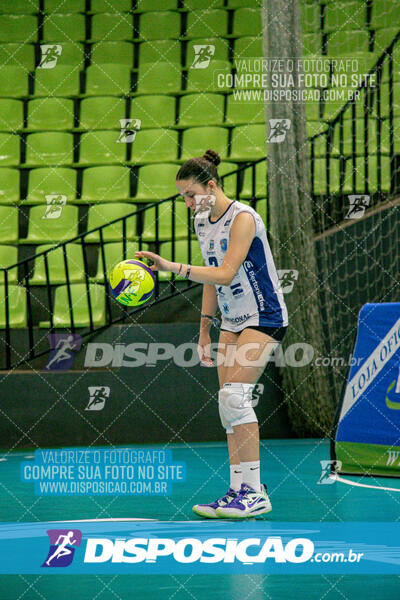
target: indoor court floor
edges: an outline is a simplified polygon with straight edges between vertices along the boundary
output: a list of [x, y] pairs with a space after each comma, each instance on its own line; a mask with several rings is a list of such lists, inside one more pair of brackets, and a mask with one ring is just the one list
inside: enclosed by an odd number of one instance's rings
[[[371, 598], [378, 600], [398, 600], [400, 596], [400, 575], [287, 575], [259, 574], [127, 575], [123, 574], [103, 575], [1, 575], [0, 580], [0, 600], [27, 599], [63, 600], [71, 597], [94, 600], [146, 598], [153, 594], [154, 600], [181, 599], [204, 600], [225, 599], [257, 600], [262, 598], [312, 600], [364, 600]], [[4, 450], [0, 453], [0, 538], [8, 523], [17, 524], [75, 520], [152, 519], [171, 535], [184, 531], [188, 538], [199, 530], [201, 519], [192, 514], [191, 507], [198, 502], [208, 502], [222, 495], [227, 489], [227, 451], [224, 443], [191, 443], [153, 447], [172, 450], [173, 462], [185, 462], [187, 475], [185, 482], [174, 482], [171, 496], [36, 496], [33, 484], [21, 481], [21, 462], [33, 460], [33, 451], [8, 452]], [[367, 488], [336, 482], [332, 484], [321, 483], [321, 461], [330, 459], [328, 440], [307, 439], [303, 440], [262, 440], [262, 479], [267, 485], [273, 508], [272, 512], [255, 520], [259, 534], [266, 522], [366, 522], [392, 522], [400, 520], [400, 479], [365, 477], [363, 483], [379, 488]], [[244, 522], [206, 521], [210, 531], [239, 531]], [[358, 483], [361, 479], [353, 476], [352, 481]]]

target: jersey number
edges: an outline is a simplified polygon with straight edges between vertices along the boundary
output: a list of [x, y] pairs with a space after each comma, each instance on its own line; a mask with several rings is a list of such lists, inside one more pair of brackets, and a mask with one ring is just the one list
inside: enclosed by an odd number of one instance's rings
[[[243, 293], [243, 290], [240, 283], [237, 283], [230, 286], [233, 296]], [[209, 265], [212, 266], [218, 266], [218, 262], [216, 257], [213, 256], [208, 258]], [[221, 289], [221, 285], [219, 288], [218, 286], [218, 291], [220, 294]]]

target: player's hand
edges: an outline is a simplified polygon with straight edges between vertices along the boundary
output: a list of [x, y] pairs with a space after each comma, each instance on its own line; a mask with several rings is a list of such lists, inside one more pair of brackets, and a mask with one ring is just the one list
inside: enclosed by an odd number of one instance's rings
[[170, 261], [164, 259], [160, 256], [152, 252], [146, 251], [135, 251], [135, 257], [140, 259], [143, 258], [147, 258], [154, 262], [148, 267], [153, 271], [169, 271], [171, 266]]
[[211, 339], [209, 333], [201, 332], [199, 338], [197, 348], [198, 354], [202, 365], [205, 366], [210, 367], [214, 366], [210, 354], [210, 349]]

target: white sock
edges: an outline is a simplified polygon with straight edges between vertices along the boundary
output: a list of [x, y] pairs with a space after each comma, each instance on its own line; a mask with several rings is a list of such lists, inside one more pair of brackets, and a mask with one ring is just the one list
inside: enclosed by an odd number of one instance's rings
[[247, 484], [257, 491], [261, 492], [260, 473], [260, 461], [254, 461], [250, 462], [241, 462], [243, 482]]
[[230, 487], [234, 490], [238, 492], [240, 489], [242, 482], [242, 469], [240, 464], [238, 465], [230, 465]]

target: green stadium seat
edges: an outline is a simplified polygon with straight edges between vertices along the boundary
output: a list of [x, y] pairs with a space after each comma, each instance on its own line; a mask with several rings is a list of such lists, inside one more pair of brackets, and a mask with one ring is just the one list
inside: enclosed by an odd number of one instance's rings
[[25, 15], [30, 14], [34, 14], [39, 12], [39, 0], [14, 0], [11, 2], [3, 2], [0, 6], [0, 13], [11, 14], [15, 15], [18, 14], [23, 14]]
[[208, 8], [210, 9], [195, 10], [188, 13], [185, 38], [195, 38], [203, 36], [222, 37], [228, 34], [228, 12], [222, 9]]
[[131, 93], [131, 70], [129, 66], [125, 65], [111, 64], [105, 65], [93, 65], [87, 68], [86, 73], [86, 95], [114, 95], [119, 96]]
[[99, 129], [103, 130], [110, 129], [116, 129], [120, 130], [120, 119], [125, 117], [126, 111], [124, 99], [113, 96], [96, 96], [94, 97], [84, 98], [81, 103], [80, 110], [80, 128], [87, 130], [94, 130]]
[[[74, 326], [78, 328], [89, 327], [90, 323], [89, 310], [86, 283], [78, 283], [70, 285], [71, 298]], [[53, 312], [53, 326], [56, 328], [70, 328], [72, 324], [70, 319], [68, 291], [66, 284], [56, 287]], [[89, 289], [92, 313], [93, 325], [99, 327], [105, 324], [105, 287], [91, 282]], [[50, 321], [43, 321], [38, 324], [40, 328], [50, 328]]]
[[46, 14], [55, 13], [68, 13], [85, 12], [85, 0], [44, 0], [44, 11]]
[[316, 32], [320, 29], [321, 21], [321, 9], [320, 4], [316, 3], [310, 4], [300, 3], [300, 9], [302, 32], [305, 33], [312, 33]]
[[[188, 238], [188, 240], [176, 240], [174, 250], [175, 250], [174, 259], [173, 258], [173, 242], [171, 241], [163, 242], [160, 246], [160, 254], [164, 259], [180, 263], [186, 264], [190, 263], [192, 265], [204, 266], [204, 262], [201, 253], [199, 244], [197, 240]], [[172, 273], [167, 271], [161, 271], [159, 274], [159, 281], [169, 281], [172, 277]], [[191, 249], [191, 255], [189, 260], [189, 244]]]
[[262, 44], [262, 37], [261, 35], [257, 37], [250, 37], [248, 36], [239, 38], [234, 41], [234, 59], [235, 61], [246, 58], [263, 57]]
[[23, 105], [20, 100], [8, 99], [0, 99], [0, 131], [4, 131], [9, 132], [19, 130], [23, 128]]
[[208, 66], [206, 70], [212, 68], [213, 62], [216, 60], [228, 61], [229, 55], [228, 57], [229, 44], [228, 40], [216, 37], [212, 37], [208, 38], [199, 38], [188, 41], [186, 51], [186, 64], [189, 69], [195, 64], [199, 64], [198, 57], [195, 47], [200, 45], [207, 46], [214, 46], [214, 53], [212, 56], [210, 65]]
[[132, 153], [131, 162], [135, 165], [173, 161], [177, 159], [178, 147], [178, 132], [166, 129], [147, 129], [139, 132], [132, 147]]
[[12, 66], [2, 66], [0, 70], [0, 97], [6, 97], [15, 98], [25, 96], [28, 94], [28, 73], [24, 67]]
[[139, 29], [134, 37], [148, 41], [149, 40], [155, 40], [176, 39], [180, 37], [181, 33], [181, 18], [180, 13], [169, 11], [162, 11], [158, 12], [147, 12], [140, 15]]
[[53, 194], [61, 194], [66, 196], [68, 204], [75, 201], [76, 197], [76, 188], [77, 172], [71, 168], [60, 167], [54, 168], [41, 167], [29, 171], [27, 198], [22, 202], [25, 204], [46, 204], [46, 195]]
[[175, 183], [178, 170], [178, 165], [167, 163], [165, 164], [159, 164], [142, 166], [139, 170], [137, 181], [137, 191], [134, 200], [136, 202], [153, 202], [157, 200], [161, 200], [177, 194], [177, 191]]
[[255, 8], [262, 8], [262, 0], [228, 0], [228, 5], [229, 9], [234, 9], [247, 7], [249, 6]]
[[0, 15], [0, 42], [21, 42], [28, 43], [37, 41], [38, 31], [38, 21], [36, 16], [28, 15]]
[[[171, 228], [172, 218], [172, 202], [165, 202], [159, 205], [159, 216], [158, 220], [159, 226], [159, 241], [172, 240]], [[186, 239], [188, 236], [188, 219], [187, 214], [188, 210], [185, 203], [181, 200], [175, 200], [175, 239]], [[149, 207], [144, 213], [144, 225], [142, 235], [142, 240], [147, 242], [156, 241], [156, 209]]]
[[16, 134], [0, 133], [0, 146], [1, 150], [0, 157], [0, 167], [7, 166], [15, 166], [19, 165], [20, 161], [20, 137]]
[[94, 13], [99, 13], [103, 12], [110, 13], [116, 12], [114, 13], [131, 12], [132, 4], [131, 0], [91, 0], [91, 11]]
[[[111, 242], [103, 245], [104, 251], [105, 269], [107, 277], [113, 267], [124, 259], [123, 246], [123, 242]], [[101, 249], [99, 248], [98, 254], [97, 271], [95, 276], [89, 279], [102, 284], [104, 281], [104, 270]], [[139, 243], [127, 241], [126, 246], [126, 259], [134, 258], [136, 250], [139, 250]], [[142, 248], [144, 250], [148, 250], [148, 245], [144, 244]]]
[[185, 130], [183, 134], [182, 151], [181, 159], [186, 160], [195, 156], [202, 156], [207, 148], [211, 147], [219, 154], [222, 159], [227, 157], [228, 147], [228, 130], [222, 127], [214, 127], [204, 127], [192, 128]]
[[[47, 253], [47, 260], [49, 276], [49, 280], [47, 282], [44, 255], [36, 256], [34, 263], [34, 267], [33, 274], [29, 280], [30, 285], [54, 285], [67, 283], [66, 273], [64, 259], [64, 247], [66, 252], [69, 282], [74, 283], [84, 282], [85, 276], [83, 253], [81, 244], [72, 243], [61, 246], [52, 251]], [[35, 250], [37, 255], [54, 247], [51, 245], [38, 245]]]
[[379, 29], [375, 31], [374, 42], [374, 54], [378, 55], [382, 54], [385, 50], [391, 43], [398, 32], [398, 28], [386, 28], [384, 29]]
[[20, 173], [18, 169], [14, 169], [5, 167], [0, 169], [0, 204], [12, 204], [18, 202], [20, 195]]
[[336, 31], [330, 34], [328, 40], [328, 56], [342, 56], [346, 55], [350, 58], [353, 52], [368, 52], [369, 46], [369, 38], [367, 30], [350, 30], [348, 31]]
[[4, 66], [23, 67], [27, 71], [32, 71], [35, 66], [35, 50], [33, 44], [7, 43], [0, 43], [0, 63], [4, 69]]
[[[18, 248], [15, 246], [4, 245], [0, 245], [0, 283], [2, 286], [5, 282], [5, 273], [1, 269], [12, 266], [18, 262]], [[7, 279], [7, 283], [17, 283], [18, 277], [18, 267], [9, 269]]]
[[359, 0], [356, 2], [351, 2], [347, 1], [343, 2], [337, 2], [328, 4], [325, 8], [324, 19], [324, 28], [325, 32], [332, 32], [354, 30], [363, 30], [366, 26], [366, 17], [367, 11], [366, 4], [363, 0]]
[[219, 92], [230, 91], [230, 87], [231, 83], [226, 76], [231, 74], [231, 64], [227, 61], [217, 60], [213, 60], [209, 67], [205, 69], [193, 68], [188, 70], [186, 90], [188, 92]]
[[261, 8], [245, 8], [240, 8], [235, 10], [233, 20], [233, 34], [237, 37], [246, 36], [262, 35]]
[[[27, 309], [26, 290], [23, 286], [13, 285], [8, 286], [9, 320], [8, 325], [12, 328], [23, 328], [27, 326]], [[7, 325], [6, 320], [5, 286], [0, 286], [0, 329], [5, 329]]]
[[309, 121], [319, 121], [321, 117], [320, 116], [320, 102], [318, 101], [310, 100], [305, 103], [305, 109], [306, 119]]
[[181, 71], [179, 66], [171, 66], [171, 64], [166, 62], [159, 62], [155, 63], [146, 63], [140, 66], [136, 93], [143, 94], [166, 94], [171, 93], [171, 94], [180, 92], [182, 83]]
[[136, 119], [140, 119], [141, 123], [141, 129], [164, 127], [173, 127], [175, 122], [175, 106], [176, 102], [174, 97], [163, 95], [143, 95], [131, 99], [130, 118]]
[[231, 159], [244, 161], [253, 160], [266, 156], [267, 149], [266, 134], [266, 129], [265, 125], [258, 124], [254, 125], [245, 125], [237, 127], [233, 130], [232, 144], [230, 158]]
[[128, 143], [117, 143], [119, 135], [116, 131], [104, 131], [96, 130], [82, 134], [80, 142], [79, 161], [80, 165], [126, 163], [126, 152]]
[[85, 16], [81, 14], [58, 14], [54, 13], [44, 18], [43, 35], [43, 41], [45, 42], [80, 41], [85, 40]]
[[[316, 158], [314, 161], [314, 175], [311, 181], [313, 195], [328, 195], [327, 184], [327, 160], [322, 158]], [[334, 158], [329, 161], [329, 194], [335, 193], [339, 193], [340, 189], [340, 163], [338, 159]]]
[[226, 117], [226, 123], [230, 125], [237, 125], [257, 123], [265, 123], [265, 108], [263, 99], [261, 96], [261, 101], [257, 102], [249, 102], [237, 100], [232, 94], [228, 98], [227, 112]]
[[[368, 178], [367, 171], [366, 162], [364, 157], [356, 157], [355, 171], [356, 173], [355, 190], [353, 187], [353, 162], [350, 158], [346, 162], [344, 187], [342, 192], [346, 194], [359, 193], [376, 193], [378, 190], [378, 156], [369, 155], [368, 158]], [[390, 193], [391, 176], [390, 173], [390, 156], [381, 156], [381, 192]], [[365, 192], [365, 186], [367, 183], [367, 192]]]
[[[380, 114], [381, 118], [389, 118], [389, 86], [388, 82], [384, 82], [381, 87], [380, 106]], [[397, 118], [400, 116], [400, 81], [393, 81], [393, 116]], [[374, 94], [373, 114], [374, 118], [378, 116], [377, 97], [377, 93]]]
[[132, 68], [133, 66], [134, 47], [132, 43], [120, 41], [107, 41], [103, 42], [100, 42], [93, 44], [91, 54], [91, 64], [102, 65], [115, 63], [116, 57], [118, 57], [118, 64], [123, 64]]
[[[223, 186], [224, 192], [229, 198], [236, 199], [239, 195], [237, 192], [237, 173], [235, 172], [237, 169], [237, 164], [223, 161], [218, 165], [218, 173], [220, 177], [227, 174], [232, 173], [232, 174], [227, 176], [223, 181]], [[240, 186], [240, 180], [239, 183]]]
[[[75, 206], [64, 205], [56, 218], [52, 218], [48, 206], [33, 206], [30, 210], [29, 214], [28, 233], [27, 237], [19, 240], [20, 244], [56, 244], [63, 241], [66, 241], [78, 235], [78, 208]], [[50, 215], [50, 218], [45, 217], [46, 214]], [[53, 214], [58, 214], [54, 211]]]
[[83, 173], [82, 194], [79, 202], [99, 203], [103, 202], [126, 201], [130, 199], [130, 172], [128, 168], [117, 166], [107, 166], [105, 167], [94, 167], [86, 169]]
[[80, 86], [80, 79], [79, 81], [80, 72], [78, 68], [71, 69], [71, 66], [64, 65], [60, 65], [55, 68], [49, 69], [36, 69], [35, 74], [35, 97], [42, 96], [73, 96], [79, 94]]
[[62, 132], [40, 132], [27, 135], [26, 148], [26, 159], [25, 164], [30, 166], [43, 165], [70, 165], [73, 161], [73, 134]]
[[139, 52], [139, 64], [143, 65], [150, 62], [150, 63], [162, 61], [166, 63], [181, 64], [181, 45], [179, 41], [175, 40], [155, 40], [150, 42], [142, 42], [137, 44]]
[[72, 129], [74, 125], [74, 106], [72, 100], [63, 98], [43, 98], [30, 100], [28, 104], [28, 129], [45, 131], [52, 130], [63, 130]]
[[[111, 204], [100, 204], [90, 207], [89, 212], [87, 231], [91, 230], [106, 224], [114, 220], [135, 212], [135, 207], [130, 204], [124, 203], [113, 203]], [[107, 227], [103, 228], [103, 241], [108, 242], [121, 241], [123, 236], [123, 227], [122, 222], [118, 222]], [[134, 215], [126, 219], [126, 239], [132, 241], [137, 239], [136, 231], [137, 215]], [[99, 231], [92, 232], [94, 233], [89, 233], [84, 237], [84, 241], [88, 243], [99, 243], [100, 239]]]
[[147, 12], [167, 10], [177, 10], [177, 0], [137, 0], [137, 7], [135, 12]]
[[133, 32], [133, 22], [132, 15], [128, 14], [107, 14], [102, 13], [93, 15], [92, 20], [91, 40], [96, 41], [101, 41], [106, 42], [115, 41], [130, 40], [134, 37]]
[[187, 94], [181, 97], [179, 112], [179, 127], [203, 126], [207, 114], [207, 125], [222, 125], [224, 114], [224, 96], [219, 94], [211, 93], [199, 93], [197, 94]]
[[184, 0], [183, 5], [184, 5], [184, 9], [188, 11], [204, 9], [209, 9], [211, 3], [213, 9], [218, 8], [222, 8], [224, 5], [224, 0], [214, 0], [210, 3], [210, 0]]
[[0, 244], [17, 244], [19, 240], [18, 221], [18, 208], [11, 206], [0, 206], [0, 221], [1, 225], [0, 230]]
[[321, 54], [322, 48], [322, 37], [320, 33], [310, 33], [302, 35], [303, 47], [303, 51], [304, 55], [308, 55]]
[[[255, 188], [255, 198], [267, 198], [267, 164], [265, 160], [261, 162], [256, 164], [255, 167], [255, 179], [256, 183]], [[253, 169], [249, 168], [244, 171], [243, 186], [240, 194], [240, 198], [247, 199], [253, 197], [252, 188]]]
[[375, 0], [372, 4], [371, 20], [370, 24], [371, 28], [376, 30], [388, 27], [389, 24], [399, 23], [400, 17], [400, 6], [397, 0], [379, 0], [379, 3]]

